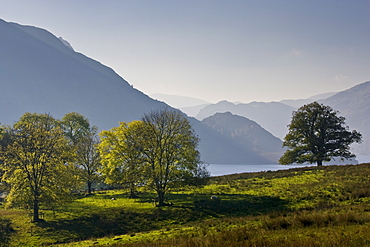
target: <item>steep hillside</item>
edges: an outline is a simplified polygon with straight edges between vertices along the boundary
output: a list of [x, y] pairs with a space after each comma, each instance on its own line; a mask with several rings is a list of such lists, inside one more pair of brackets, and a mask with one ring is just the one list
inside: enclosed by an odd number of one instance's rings
[[261, 127], [259, 124], [244, 117], [231, 114], [229, 111], [225, 113], [217, 113], [214, 115], [204, 119], [202, 122], [216, 130], [224, 136], [233, 140], [239, 144], [243, 147], [245, 151], [249, 156], [258, 154], [258, 156], [261, 156], [267, 159], [269, 163], [278, 163], [278, 159], [283, 154], [284, 150], [282, 147], [282, 141]]
[[215, 164], [261, 164], [272, 163], [265, 156], [255, 152], [249, 148], [247, 148], [236, 140], [219, 132], [218, 130], [211, 127], [206, 124], [195, 119], [191, 117], [190, 121], [200, 138], [207, 137], [206, 141], [201, 141], [200, 145], [200, 149], [202, 153], [202, 158], [206, 163]]
[[26, 111], [37, 112], [49, 112], [56, 117], [62, 117], [65, 113], [76, 111], [88, 117], [92, 123], [103, 129], [107, 129], [118, 124], [122, 120], [130, 121], [139, 118], [145, 112], [165, 105], [150, 98], [146, 95], [132, 87], [111, 69], [73, 50], [62, 43], [62, 41], [47, 31], [38, 28], [9, 23], [0, 20], [1, 37], [0, 56], [0, 80], [1, 84], [0, 111], [0, 118], [2, 123], [10, 124], [14, 122]]
[[267, 103], [261, 102], [254, 102], [246, 104], [241, 103], [237, 104], [225, 101], [221, 101], [221, 102], [204, 107], [197, 115], [196, 118], [201, 120], [216, 113], [230, 112], [239, 116], [243, 116], [256, 122], [262, 126], [265, 129], [274, 135], [282, 139], [283, 139], [287, 132], [288, 131], [287, 126], [290, 122], [292, 113], [296, 108], [277, 102], [271, 102]]
[[322, 101], [323, 104], [330, 105], [334, 109], [340, 112], [340, 114], [346, 118], [346, 122], [350, 129], [354, 129], [360, 132], [363, 136], [363, 143], [354, 145], [355, 152], [365, 155], [370, 155], [370, 130], [369, 126], [370, 120], [370, 81], [368, 81], [353, 87], [347, 90], [338, 93]]
[[[143, 114], [159, 108], [170, 107], [164, 103], [155, 100], [135, 89], [126, 81], [110, 68], [73, 50], [72, 46], [67, 41], [56, 37], [48, 31], [39, 28], [11, 23], [0, 20], [0, 120], [1, 124], [13, 124], [25, 112], [49, 113], [58, 119], [68, 112], [77, 112], [89, 118], [92, 124], [97, 125], [100, 130], [107, 129], [117, 126], [119, 121], [130, 121], [140, 119]], [[195, 130], [201, 140], [199, 147], [203, 161], [209, 163], [263, 163], [265, 158], [257, 157], [250, 157], [245, 154], [243, 148], [231, 140], [226, 138], [214, 130], [194, 119], [190, 119]]]

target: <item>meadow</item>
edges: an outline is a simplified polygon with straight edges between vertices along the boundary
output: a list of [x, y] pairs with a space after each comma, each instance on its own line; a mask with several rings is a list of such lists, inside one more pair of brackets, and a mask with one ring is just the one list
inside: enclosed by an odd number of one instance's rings
[[[370, 163], [360, 165], [348, 165], [300, 168], [270, 172], [236, 174], [211, 178], [206, 186], [198, 187], [186, 187], [167, 194], [167, 200], [174, 205], [165, 207], [156, 207], [153, 200], [156, 196], [152, 191], [139, 191], [139, 198], [129, 199], [127, 190], [108, 190], [96, 191], [92, 196], [76, 195], [75, 200], [54, 209], [43, 210], [45, 222], [31, 223], [28, 210], [0, 208], [0, 246], [190, 246], [365, 246], [370, 246], [370, 170]], [[211, 195], [215, 195], [221, 200], [211, 200]]]

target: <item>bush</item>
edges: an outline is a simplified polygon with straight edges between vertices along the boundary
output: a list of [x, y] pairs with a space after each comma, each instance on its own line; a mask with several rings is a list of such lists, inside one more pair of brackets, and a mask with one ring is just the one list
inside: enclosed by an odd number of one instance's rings
[[10, 235], [13, 230], [10, 224], [10, 220], [6, 219], [0, 219], [0, 247], [7, 246], [8, 246], [10, 239]]

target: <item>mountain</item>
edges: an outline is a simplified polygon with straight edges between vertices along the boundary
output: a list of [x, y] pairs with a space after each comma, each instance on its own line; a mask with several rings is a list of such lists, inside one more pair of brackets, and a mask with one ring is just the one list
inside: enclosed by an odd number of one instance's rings
[[196, 115], [196, 119], [203, 119], [216, 113], [230, 112], [250, 119], [255, 121], [268, 131], [282, 140], [288, 131], [287, 126], [290, 123], [292, 112], [301, 106], [316, 101], [331, 106], [334, 110], [339, 111], [339, 115], [346, 117], [346, 123], [350, 129], [359, 131], [363, 136], [363, 142], [360, 144], [353, 144], [352, 146], [355, 153], [362, 155], [370, 155], [370, 130], [369, 126], [370, 118], [370, 81], [368, 81], [341, 92], [320, 94], [307, 99], [297, 100], [284, 100], [280, 102], [272, 102], [268, 103], [260, 102], [254, 102], [246, 104], [241, 103], [237, 104], [225, 101], [220, 102], [206, 106]]
[[155, 93], [157, 94], [151, 94], [150, 96], [155, 99], [162, 101], [171, 106], [179, 109], [183, 112], [187, 114], [189, 116], [195, 117], [196, 114], [203, 108], [211, 103], [201, 99], [190, 97], [174, 95]]
[[[99, 130], [112, 128], [118, 125], [120, 121], [130, 121], [140, 119], [143, 114], [151, 111], [169, 106], [163, 102], [155, 100], [134, 88], [110, 68], [73, 50], [72, 45], [60, 38], [43, 29], [6, 22], [0, 19], [0, 116], [0, 123], [13, 125], [25, 112], [49, 113], [59, 119], [69, 112], [77, 112], [89, 118], [91, 124], [98, 126]], [[234, 141], [224, 136], [215, 130], [193, 118], [188, 118], [201, 140], [199, 146], [202, 160], [207, 163], [231, 164], [230, 163], [256, 164], [266, 162], [264, 158], [257, 155], [249, 157], [243, 147]]]
[[109, 129], [123, 120], [128, 121], [140, 118], [143, 113], [166, 105], [156, 101], [139, 91], [133, 88], [122, 78], [110, 68], [81, 54], [76, 52], [55, 36], [43, 29], [10, 23], [0, 20], [0, 27], [1, 33], [0, 40], [1, 44], [0, 49], [0, 80], [1, 84], [0, 111], [0, 122], [10, 124], [18, 119], [25, 112], [48, 112], [59, 118], [69, 112], [76, 111], [88, 117], [90, 121], [101, 129]]
[[226, 101], [222, 101], [215, 104], [209, 105], [203, 108], [196, 116], [197, 119], [201, 120], [216, 113], [230, 112], [239, 116], [243, 116], [256, 122], [262, 126], [265, 129], [274, 135], [282, 139], [286, 134], [288, 130], [287, 126], [290, 122], [292, 113], [296, 108], [277, 102], [271, 102], [267, 103], [263, 102], [254, 102], [246, 104], [242, 103], [236, 104]]
[[317, 95], [311, 97], [306, 99], [288, 100], [283, 100], [279, 102], [296, 108], [298, 108], [297, 109], [302, 106], [306, 104], [313, 103], [311, 102], [322, 100], [327, 98], [337, 93], [333, 92], [329, 92], [331, 93], [325, 93]]
[[187, 107], [180, 107], [179, 109], [185, 113], [189, 116], [195, 117], [199, 112], [201, 110], [207, 106], [211, 104], [210, 103], [199, 105]]
[[174, 95], [155, 93], [157, 94], [151, 94], [150, 97], [164, 102], [167, 103], [167, 104], [177, 108], [190, 107], [201, 105], [205, 105], [210, 104], [210, 103], [204, 100], [196, 98], [183, 96]]
[[370, 155], [370, 130], [369, 126], [370, 120], [370, 80], [353, 87], [349, 89], [338, 93], [326, 99], [321, 101], [323, 104], [331, 106], [333, 109], [339, 111], [339, 115], [346, 117], [346, 123], [352, 131], [354, 129], [360, 132], [363, 136], [363, 144], [356, 144], [353, 146], [356, 153], [364, 155]]
[[241, 116], [234, 115], [229, 112], [224, 113], [217, 113], [212, 116], [205, 118], [202, 122], [214, 129], [226, 137], [235, 141], [247, 151], [247, 155], [251, 157], [255, 156], [260, 157], [260, 156], [264, 157], [267, 161], [266, 163], [278, 163], [278, 159], [283, 154], [284, 150], [282, 147], [282, 141], [264, 129], [257, 123]]

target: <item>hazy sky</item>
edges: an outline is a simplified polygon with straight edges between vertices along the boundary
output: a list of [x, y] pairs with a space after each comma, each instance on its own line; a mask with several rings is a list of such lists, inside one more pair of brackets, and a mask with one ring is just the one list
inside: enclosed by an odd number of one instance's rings
[[0, 19], [43, 28], [70, 42], [74, 49], [112, 68], [136, 88], [147, 94], [160, 93], [196, 97], [212, 102], [223, 100], [248, 102], [253, 101], [273, 101], [287, 99], [306, 98], [316, 94], [345, 90], [357, 84], [370, 80], [370, 0], [364, 0], [230, 0], [156, 0], [25, 0], [0, 0]]

